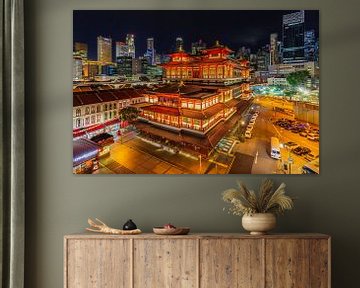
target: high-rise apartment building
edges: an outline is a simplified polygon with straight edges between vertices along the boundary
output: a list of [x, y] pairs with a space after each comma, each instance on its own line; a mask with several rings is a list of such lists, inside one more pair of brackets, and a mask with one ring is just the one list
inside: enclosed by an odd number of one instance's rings
[[74, 55], [77, 56], [78, 56], [85, 60], [88, 58], [88, 45], [86, 43], [76, 42], [74, 44]]
[[282, 59], [283, 63], [297, 63], [305, 61], [304, 40], [305, 16], [304, 10], [297, 12], [289, 14], [283, 15], [282, 31], [283, 49], [283, 55]]
[[117, 41], [116, 44], [116, 58], [126, 56], [128, 56], [128, 46], [123, 42]]
[[135, 58], [135, 38], [134, 34], [127, 34], [126, 39], [126, 44], [128, 47], [128, 56], [133, 57], [131, 58]]
[[97, 55], [98, 61], [103, 62], [112, 62], [112, 40], [111, 38], [107, 38], [100, 36], [98, 36], [97, 39]]
[[277, 33], [274, 33], [270, 34], [270, 65], [278, 64], [279, 62], [278, 55], [279, 57], [278, 44], [278, 35]]

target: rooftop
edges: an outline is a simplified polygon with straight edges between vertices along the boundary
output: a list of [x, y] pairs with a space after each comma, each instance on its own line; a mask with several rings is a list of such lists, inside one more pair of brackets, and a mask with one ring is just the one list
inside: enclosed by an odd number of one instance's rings
[[136, 89], [136, 88], [112, 89], [102, 90], [104, 89], [96, 89], [89, 87], [81, 91], [73, 91], [73, 107], [76, 107], [86, 105], [96, 104], [122, 100], [135, 98], [142, 97], [146, 89], [140, 88]]
[[214, 88], [208, 88], [195, 85], [187, 85], [180, 83], [176, 83], [172, 84], [169, 84], [165, 86], [152, 90], [153, 93], [175, 94], [177, 94], [183, 96], [181, 97], [198, 98], [205, 98], [214, 95], [218, 92], [218, 89]]

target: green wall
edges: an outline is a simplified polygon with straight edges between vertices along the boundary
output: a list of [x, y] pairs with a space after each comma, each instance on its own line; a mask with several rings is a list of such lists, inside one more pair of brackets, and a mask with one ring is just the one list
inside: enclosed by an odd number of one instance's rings
[[262, 176], [139, 176], [72, 176], [72, 96], [72, 9], [300, 9], [320, 9], [321, 105], [321, 175], [316, 177], [296, 176], [276, 176], [272, 177], [278, 184], [282, 181], [286, 182], [289, 194], [298, 196], [295, 210], [279, 220], [278, 232], [323, 232], [333, 236], [333, 287], [358, 287], [360, 244], [359, 205], [360, 201], [359, 176], [360, 155], [359, 116], [360, 97], [357, 91], [359, 70], [360, 37], [359, 2], [355, 0], [304, 0], [300, 1], [278, 0], [207, 1], [139, 0], [126, 1], [114, 0], [97, 1], [93, 0], [34, 0], [25, 2], [26, 62], [26, 101], [27, 105], [26, 138], [26, 180], [26, 287], [41, 288], [63, 288], [63, 235], [83, 231], [88, 216], [99, 218], [114, 226], [120, 227], [126, 219], [131, 218], [146, 232], [153, 226], [168, 222], [178, 225], [190, 225], [195, 232], [241, 232], [240, 218], [229, 215], [222, 210], [224, 205], [220, 199], [220, 192], [234, 185], [237, 178], [241, 178], [251, 186], [258, 183]]

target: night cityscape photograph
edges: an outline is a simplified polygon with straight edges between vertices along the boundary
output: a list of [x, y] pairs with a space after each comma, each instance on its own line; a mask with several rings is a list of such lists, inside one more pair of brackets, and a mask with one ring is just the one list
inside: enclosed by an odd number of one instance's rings
[[73, 10], [73, 174], [320, 174], [319, 157], [319, 87], [320, 83], [319, 50], [319, 10], [232, 10]]

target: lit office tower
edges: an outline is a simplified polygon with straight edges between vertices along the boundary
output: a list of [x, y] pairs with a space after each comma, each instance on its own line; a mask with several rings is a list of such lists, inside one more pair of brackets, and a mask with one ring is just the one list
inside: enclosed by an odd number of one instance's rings
[[155, 54], [154, 43], [154, 39], [152, 36], [151, 38], [147, 38], [147, 47], [146, 58], [148, 59], [148, 63], [152, 65], [155, 65]]
[[278, 48], [278, 35], [277, 33], [274, 33], [270, 34], [270, 65], [278, 64], [279, 63], [278, 58], [279, 53]]
[[75, 42], [74, 47], [74, 55], [78, 56], [85, 60], [88, 58], [88, 45], [85, 43]]
[[182, 37], [177, 37], [176, 40], [176, 51], [184, 50], [183, 49], [183, 41]]
[[98, 61], [103, 62], [112, 62], [112, 40], [111, 38], [107, 38], [100, 36], [98, 36], [97, 39], [97, 51]]
[[316, 41], [315, 36], [315, 32], [314, 30], [310, 30], [305, 32], [304, 41], [304, 49], [305, 57], [306, 61], [315, 61], [315, 45]]
[[315, 42], [314, 55], [314, 60], [318, 65], [319, 61], [319, 40], [318, 38]]
[[132, 34], [127, 34], [126, 39], [126, 44], [128, 47], [128, 55], [133, 58], [135, 58], [135, 36]]
[[277, 54], [278, 60], [278, 64], [282, 63], [282, 50], [283, 46], [281, 41], [278, 41], [277, 44], [278, 56]]
[[122, 42], [116, 42], [116, 58], [126, 56], [128, 56], [128, 45], [127, 47], [126, 43]]
[[83, 67], [82, 61], [82, 57], [78, 56], [74, 56], [73, 59], [73, 81], [76, 81], [81, 80], [83, 75], [82, 71]]
[[270, 63], [270, 48], [268, 44], [267, 45], [258, 50], [256, 58], [257, 60], [257, 71], [268, 71], [268, 67]]
[[152, 50], [154, 50], [154, 39], [152, 36], [151, 38], [147, 38], [147, 49]]
[[297, 63], [305, 61], [304, 42], [304, 10], [297, 12], [289, 14], [283, 15], [282, 35], [283, 43], [283, 63]]

